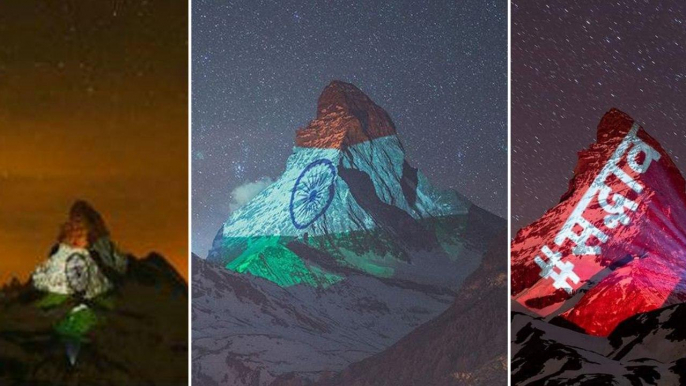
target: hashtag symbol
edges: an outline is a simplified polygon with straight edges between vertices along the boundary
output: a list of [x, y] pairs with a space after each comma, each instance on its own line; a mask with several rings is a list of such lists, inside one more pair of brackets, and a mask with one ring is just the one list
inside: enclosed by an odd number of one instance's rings
[[571, 294], [573, 289], [568, 280], [577, 285], [580, 279], [573, 271], [574, 265], [570, 262], [565, 262], [561, 261], [561, 254], [558, 252], [554, 252], [547, 246], [543, 246], [542, 251], [546, 256], [548, 261], [544, 262], [540, 256], [535, 256], [534, 262], [541, 268], [540, 276], [543, 278], [549, 278], [553, 280], [553, 286], [557, 289], [564, 289], [569, 294]]

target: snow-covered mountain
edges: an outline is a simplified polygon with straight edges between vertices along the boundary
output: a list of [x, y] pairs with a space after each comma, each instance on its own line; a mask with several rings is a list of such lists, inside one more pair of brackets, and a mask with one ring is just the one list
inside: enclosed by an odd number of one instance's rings
[[549, 319], [559, 317], [593, 335], [606, 336], [622, 321], [633, 315], [685, 301], [686, 294], [686, 182], [664, 148], [630, 117], [614, 108], [604, 115], [598, 127], [597, 142], [579, 154], [579, 160], [568, 190], [558, 204], [533, 223], [519, 231], [512, 244], [512, 297], [531, 312]]
[[598, 127], [597, 142], [579, 153], [579, 160], [568, 190], [558, 204], [533, 223], [519, 231], [512, 245], [512, 332], [512, 385], [686, 385], [686, 331], [684, 322], [686, 315], [686, 211], [686, 183], [665, 149], [628, 115], [614, 109], [605, 114]]
[[304, 282], [314, 286], [328, 285], [341, 279], [325, 272], [308, 269], [286, 245], [291, 242], [298, 242], [331, 254], [339, 263], [381, 277], [406, 278], [432, 285], [438, 283], [456, 288], [461, 278], [477, 267], [479, 254], [448, 230], [465, 228], [461, 221], [468, 213], [472, 204], [454, 191], [437, 189], [430, 184], [424, 175], [406, 162], [403, 148], [388, 114], [352, 84], [335, 81], [326, 87], [319, 99], [317, 118], [296, 134], [296, 145], [283, 173], [276, 181], [243, 207], [234, 212], [218, 232], [207, 259], [238, 272], [248, 272], [286, 286]]
[[302, 285], [283, 288], [268, 280], [230, 271], [197, 258], [193, 263], [193, 376], [202, 385], [223, 384], [223, 379], [232, 380], [228, 384], [268, 384], [279, 375], [287, 373], [310, 374], [316, 379], [321, 371], [342, 369], [347, 365], [385, 349], [402, 336], [449, 306], [453, 294], [439, 287], [429, 287], [347, 271], [345, 280], [326, 289]]
[[193, 264], [193, 379], [201, 385], [267, 385], [287, 373], [314, 380], [326, 372], [339, 371], [350, 364], [380, 352], [423, 323], [447, 310], [466, 277], [476, 270], [494, 237], [505, 228], [505, 221], [477, 207], [456, 192], [436, 188], [406, 160], [404, 150], [390, 116], [354, 85], [334, 80], [319, 97], [316, 119], [296, 134], [295, 146], [282, 175], [271, 185], [231, 215], [218, 232], [206, 260], [198, 259]]

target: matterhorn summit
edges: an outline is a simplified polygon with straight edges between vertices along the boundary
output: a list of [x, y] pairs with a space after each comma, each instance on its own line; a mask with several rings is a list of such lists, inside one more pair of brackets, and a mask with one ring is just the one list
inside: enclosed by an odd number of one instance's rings
[[535, 222], [519, 231], [512, 244], [512, 296], [518, 303], [538, 315], [549, 318], [559, 317], [592, 335], [608, 336], [621, 321], [636, 314], [683, 302], [686, 298], [686, 194], [684, 179], [664, 148], [628, 115], [613, 108], [602, 119], [598, 127], [596, 143], [579, 153], [579, 160], [568, 189], [559, 203]]
[[86, 201], [78, 201], [73, 204], [69, 214], [69, 220], [62, 225], [58, 240], [48, 259], [37, 267], [32, 276], [33, 285], [39, 290], [64, 295], [79, 295], [87, 299], [91, 299], [104, 293], [111, 289], [113, 284], [106, 274], [111, 273], [121, 275], [125, 273], [127, 262], [125, 255], [121, 253], [109, 238], [109, 233], [101, 216]]
[[330, 253], [340, 264], [380, 276], [409, 278], [429, 284], [460, 285], [457, 279], [478, 266], [478, 255], [467, 258], [469, 246], [456, 241], [455, 235], [441, 230], [445, 226], [452, 227], [456, 217], [468, 215], [473, 204], [456, 192], [437, 188], [405, 159], [405, 152], [390, 116], [354, 85], [334, 80], [324, 90], [319, 98], [316, 119], [297, 131], [292, 155], [287, 159], [285, 171], [276, 181], [243, 207], [235, 211], [219, 230], [208, 255], [208, 261], [219, 263], [239, 272], [248, 271], [281, 284], [291, 285], [301, 281], [329, 283], [336, 278], [316, 272], [283, 272], [296, 266], [277, 263], [276, 253], [266, 253], [262, 259], [254, 258], [268, 248], [279, 251], [280, 259], [301, 260], [287, 244], [293, 242]]

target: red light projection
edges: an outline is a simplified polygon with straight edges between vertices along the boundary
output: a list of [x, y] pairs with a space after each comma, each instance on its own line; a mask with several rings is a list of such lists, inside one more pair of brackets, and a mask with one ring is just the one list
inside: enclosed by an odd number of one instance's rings
[[579, 154], [579, 160], [569, 190], [558, 205], [547, 212], [541, 219], [520, 231], [512, 244], [512, 295], [515, 300], [531, 311], [545, 317], [559, 316], [594, 335], [606, 336], [623, 320], [632, 315], [681, 301], [686, 298], [686, 286], [682, 278], [686, 277], [686, 197], [683, 178], [665, 150], [628, 115], [614, 109], [604, 116], [598, 128], [597, 142]]

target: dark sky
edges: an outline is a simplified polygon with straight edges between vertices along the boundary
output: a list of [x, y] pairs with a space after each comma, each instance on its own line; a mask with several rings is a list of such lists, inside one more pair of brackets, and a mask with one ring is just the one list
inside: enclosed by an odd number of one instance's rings
[[515, 0], [512, 6], [512, 225], [513, 233], [540, 217], [546, 210], [555, 205], [566, 190], [577, 159], [577, 152], [594, 142], [597, 125], [605, 111], [615, 107], [629, 114], [665, 147], [681, 170], [686, 171], [686, 3], [680, 0], [668, 1], [549, 1]]
[[124, 250], [141, 257], [154, 250], [169, 258], [183, 276], [187, 276], [188, 140], [188, 87], [187, 2], [162, 0], [108, 1], [57, 0], [0, 1], [0, 247], [0, 284], [15, 274], [25, 280], [38, 263], [45, 260], [73, 201], [79, 198], [89, 201], [104, 217], [115, 241]]
[[507, 50], [507, 4], [505, 0], [432, 1], [428, 2], [406, 1], [221, 1], [198, 0], [193, 2], [193, 237], [193, 251], [204, 257], [213, 237], [230, 212], [233, 190], [247, 183], [280, 176], [294, 144], [295, 130], [314, 118], [318, 95], [331, 80], [338, 79], [354, 83], [388, 112], [395, 122], [411, 163], [421, 169], [436, 185], [457, 189], [479, 205], [505, 217], [507, 202], [506, 178]]

